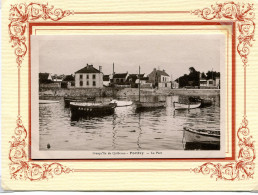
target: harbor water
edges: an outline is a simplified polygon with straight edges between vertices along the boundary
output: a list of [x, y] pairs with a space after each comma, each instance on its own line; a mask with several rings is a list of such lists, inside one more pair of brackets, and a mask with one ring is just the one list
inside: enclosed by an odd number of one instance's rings
[[[76, 121], [72, 121], [70, 115], [70, 109], [64, 107], [64, 99], [61, 97], [49, 97], [48, 99], [60, 101], [57, 103], [39, 105], [39, 136], [40, 150], [53, 150], [57, 151], [72, 150], [100, 151], [107, 150], [187, 150], [192, 149], [203, 150], [202, 146], [198, 145], [194, 147], [185, 143], [183, 127], [188, 127], [200, 129], [215, 130], [220, 130], [220, 95], [212, 96], [214, 103], [209, 107], [192, 109], [188, 110], [175, 110], [173, 106], [173, 102], [185, 98], [177, 96], [163, 96], [166, 103], [166, 107], [152, 110], [137, 112], [135, 106], [121, 107], [116, 107], [113, 115], [100, 117], [86, 118], [82, 118]], [[203, 149], [215, 149], [207, 146]], [[130, 97], [130, 100], [137, 99], [137, 97]], [[110, 98], [106, 98], [105, 101], [110, 101]]]

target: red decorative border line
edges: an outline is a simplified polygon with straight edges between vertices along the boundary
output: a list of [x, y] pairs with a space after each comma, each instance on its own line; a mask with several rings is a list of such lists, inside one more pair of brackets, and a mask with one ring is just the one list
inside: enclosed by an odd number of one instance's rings
[[238, 37], [237, 51], [241, 58], [243, 63], [244, 73], [244, 114], [242, 122], [240, 126], [237, 131], [238, 145], [239, 149], [237, 158], [235, 162], [225, 164], [208, 162], [192, 170], [197, 173], [207, 174], [218, 179], [230, 180], [232, 181], [237, 179], [240, 180], [246, 179], [253, 178], [255, 165], [254, 161], [256, 157], [255, 152], [254, 142], [251, 135], [248, 126], [248, 122], [246, 112], [246, 69], [248, 61], [248, 56], [250, 52], [250, 48], [254, 39], [255, 28], [254, 17], [255, 16], [253, 4], [246, 3], [237, 4], [233, 2], [228, 2], [224, 3], [217, 3], [216, 5], [212, 5], [211, 8], [205, 8], [201, 10], [200, 9], [192, 11], [192, 14], [197, 15], [201, 17], [206, 20], [211, 20], [228, 19], [237, 24], [239, 36]]
[[16, 122], [16, 127], [12, 139], [9, 152], [9, 159], [10, 161], [9, 168], [12, 179], [28, 179], [32, 181], [39, 180], [47, 179], [55, 175], [59, 175], [63, 173], [68, 173], [74, 170], [66, 167], [59, 163], [41, 164], [33, 163], [28, 161], [27, 150], [27, 142], [26, 142], [28, 133], [23, 124], [20, 113], [20, 70], [23, 59], [27, 52], [26, 38], [25, 34], [27, 27], [28, 22], [41, 19], [45, 20], [58, 21], [67, 16], [74, 13], [68, 10], [64, 11], [58, 8], [56, 9], [52, 6], [48, 6], [48, 4], [44, 4], [32, 3], [28, 4], [23, 3], [11, 6], [9, 18], [10, 22], [8, 26], [9, 33], [10, 37], [10, 41], [14, 50], [16, 56], [16, 60], [18, 71], [18, 118]]
[[[10, 38], [16, 57], [16, 61], [18, 70], [18, 118], [16, 122], [16, 126], [10, 147], [9, 156], [10, 163], [9, 165], [11, 178], [16, 179], [28, 179], [32, 181], [47, 179], [55, 175], [59, 175], [63, 173], [69, 173], [73, 171], [72, 169], [66, 167], [59, 163], [39, 164], [28, 161], [27, 150], [27, 131], [23, 125], [20, 113], [20, 70], [23, 59], [27, 52], [26, 38], [25, 34], [28, 22], [36, 20], [43, 20], [58, 21], [67, 16], [68, 16], [74, 13], [68, 10], [63, 11], [62, 9], [56, 8], [47, 4], [32, 3], [28, 4], [23, 3], [18, 5], [11, 5], [10, 14], [9, 18], [10, 22], [8, 26]], [[198, 9], [191, 12], [192, 14], [201, 16], [204, 20], [218, 20], [222, 18], [225, 18], [237, 24], [239, 36], [238, 37], [237, 51], [241, 58], [244, 66], [244, 113], [243, 120], [237, 132], [238, 144], [239, 149], [237, 159], [235, 162], [227, 163], [225, 164], [209, 162], [191, 170], [196, 173], [208, 174], [212, 177], [219, 179], [231, 180], [252, 178], [254, 173], [255, 148], [249, 131], [246, 113], [246, 70], [250, 48], [254, 39], [255, 25], [253, 21], [254, 17], [254, 9], [252, 4], [237, 4], [233, 2], [229, 2], [227, 3], [212, 5], [211, 8]], [[83, 12], [78, 14], [85, 14]]]

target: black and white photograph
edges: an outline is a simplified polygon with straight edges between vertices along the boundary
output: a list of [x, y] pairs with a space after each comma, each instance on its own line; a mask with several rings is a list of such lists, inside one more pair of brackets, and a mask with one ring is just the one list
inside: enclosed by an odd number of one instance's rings
[[224, 70], [220, 67], [225, 67], [225, 35], [219, 34], [182, 34], [160, 35], [68, 35], [57, 36], [51, 35], [37, 36], [31, 36], [32, 49], [31, 76], [31, 93], [32, 103], [31, 108], [32, 118], [32, 158], [39, 159], [64, 159], [68, 158], [83, 159], [108, 159], [116, 158], [120, 159], [149, 158], [196, 158], [225, 157], [225, 134], [224, 123], [225, 92]]

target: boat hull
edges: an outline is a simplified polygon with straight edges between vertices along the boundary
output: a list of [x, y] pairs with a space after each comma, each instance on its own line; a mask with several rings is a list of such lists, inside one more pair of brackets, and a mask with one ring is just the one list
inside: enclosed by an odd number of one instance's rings
[[68, 97], [64, 97], [64, 103], [66, 108], [69, 108], [70, 104], [70, 102], [94, 102], [95, 100], [95, 98], [90, 97], [84, 98], [86, 97], [82, 98]]
[[85, 117], [92, 117], [105, 116], [114, 114], [114, 110], [116, 106], [116, 104], [94, 104], [90, 105], [90, 104], [85, 105], [78, 103], [77, 104], [73, 102], [70, 104], [71, 118], [72, 119], [77, 119]]
[[191, 104], [185, 104], [174, 102], [173, 105], [174, 103], [174, 107], [176, 110], [183, 109], [194, 109], [200, 107], [201, 103]]
[[212, 100], [210, 99], [201, 99], [201, 106], [199, 107], [207, 107], [212, 105]]
[[198, 132], [198, 131], [188, 128], [184, 128], [184, 134], [185, 140], [186, 142], [197, 143], [214, 144], [219, 144], [220, 142], [220, 135], [211, 135], [207, 133], [205, 133], [205, 131]]
[[126, 101], [116, 100], [112, 100], [111, 103], [115, 103], [117, 106], [115, 107], [123, 107], [130, 106], [134, 103], [131, 101]]

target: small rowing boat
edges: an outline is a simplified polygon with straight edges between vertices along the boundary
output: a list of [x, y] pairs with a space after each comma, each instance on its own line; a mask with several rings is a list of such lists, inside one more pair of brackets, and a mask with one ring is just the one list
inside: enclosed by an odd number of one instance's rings
[[192, 109], [200, 107], [201, 103], [191, 103], [185, 104], [183, 103], [173, 102], [174, 107], [176, 110], [183, 109]]
[[39, 100], [39, 104], [47, 104], [58, 103], [60, 101], [47, 100]]
[[127, 101], [117, 100], [115, 99], [113, 100], [109, 103], [113, 103], [117, 104], [117, 107], [123, 107], [130, 106], [134, 103], [131, 101]]
[[196, 129], [185, 127], [184, 128], [184, 134], [186, 142], [194, 142], [210, 144], [218, 144], [220, 141], [220, 131], [218, 130], [212, 130]]

